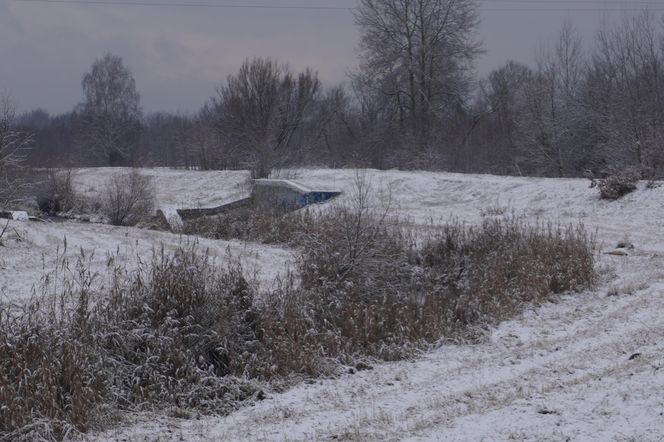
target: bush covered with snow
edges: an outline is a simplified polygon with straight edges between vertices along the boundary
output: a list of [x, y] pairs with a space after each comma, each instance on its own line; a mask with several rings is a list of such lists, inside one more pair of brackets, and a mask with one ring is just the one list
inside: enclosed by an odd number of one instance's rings
[[78, 197], [74, 189], [72, 181], [72, 174], [70, 170], [57, 170], [51, 169], [46, 172], [46, 176], [41, 188], [37, 193], [37, 203], [41, 211], [48, 214], [55, 214], [61, 212], [68, 212], [75, 208], [78, 203]]
[[616, 200], [636, 190], [637, 189], [637, 185], [641, 177], [640, 171], [637, 168], [631, 167], [620, 170], [611, 170], [605, 177], [593, 181], [591, 185], [599, 188], [601, 199]]

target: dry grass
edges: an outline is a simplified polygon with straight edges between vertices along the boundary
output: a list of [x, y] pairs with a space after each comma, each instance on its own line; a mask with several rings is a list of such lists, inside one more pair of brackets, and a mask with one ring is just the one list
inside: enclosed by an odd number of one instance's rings
[[3, 412], [0, 418], [0, 440], [35, 439], [60, 440], [73, 431], [84, 431], [108, 419], [107, 410], [136, 410], [160, 408], [194, 409], [200, 412], [223, 414], [235, 409], [239, 403], [251, 399], [259, 390], [259, 385], [242, 378], [256, 340], [252, 319], [253, 291], [238, 267], [218, 267], [192, 246], [181, 250], [172, 256], [156, 252], [151, 262], [133, 276], [117, 270], [109, 293], [92, 293], [94, 276], [78, 263], [77, 284], [68, 284], [59, 298], [39, 298], [22, 312], [10, 312], [8, 307], [0, 308], [0, 402]]
[[456, 325], [499, 320], [517, 314], [525, 303], [542, 301], [548, 296], [569, 291], [575, 291], [591, 286], [595, 281], [594, 256], [595, 242], [580, 225], [564, 227], [549, 225], [530, 226], [515, 217], [485, 221], [481, 226], [465, 228], [460, 225], [448, 225], [442, 234], [428, 242], [420, 252], [416, 260], [424, 268], [425, 283], [433, 293], [443, 289], [442, 296], [453, 301], [447, 309], [454, 314], [451, 318]]
[[244, 208], [239, 208], [228, 213], [215, 216], [205, 217], [189, 221], [185, 223], [184, 233], [191, 235], [198, 235], [209, 238], [228, 240], [234, 239], [269, 244], [295, 244], [302, 233], [306, 232], [314, 222], [313, 216], [306, 209], [295, 212], [289, 212], [283, 209], [259, 207], [252, 205]]
[[97, 369], [98, 359], [75, 335], [75, 330], [67, 327], [49, 326], [46, 321], [25, 319], [14, 321], [4, 318], [0, 330], [0, 402], [2, 410], [0, 414], [0, 440], [32, 440], [42, 437], [49, 439], [61, 439], [74, 428], [83, 431], [87, 430], [105, 393], [104, 372]]
[[479, 326], [514, 316], [529, 302], [540, 302], [553, 294], [583, 289], [595, 283], [594, 242], [581, 227], [529, 226], [513, 218], [487, 221], [478, 227], [470, 228], [455, 224], [444, 227], [441, 233], [418, 246], [411, 236], [396, 225], [371, 217], [362, 220], [341, 210], [319, 225], [320, 230], [307, 236], [299, 262], [300, 286], [290, 286], [278, 296], [274, 296], [270, 310], [277, 312], [277, 330], [272, 335], [289, 334], [289, 347], [299, 350], [283, 358], [296, 367], [306, 367], [306, 374], [316, 375], [317, 362], [311, 362], [314, 354], [318, 359], [352, 364], [365, 357], [393, 360], [409, 356], [415, 351], [443, 339], [463, 340], [473, 336], [467, 333]]

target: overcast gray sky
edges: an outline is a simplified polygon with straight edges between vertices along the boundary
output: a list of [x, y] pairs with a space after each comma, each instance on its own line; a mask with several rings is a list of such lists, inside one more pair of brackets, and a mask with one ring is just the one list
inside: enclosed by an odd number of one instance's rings
[[[358, 36], [350, 11], [252, 9], [63, 4], [50, 4], [17, 0], [0, 0], [0, 91], [6, 91], [25, 110], [39, 107], [55, 113], [70, 110], [82, 97], [80, 80], [93, 61], [108, 50], [121, 56], [134, 73], [146, 111], [192, 112], [199, 108], [229, 74], [234, 73], [246, 57], [271, 56], [288, 63], [294, 68], [313, 67], [327, 84], [344, 81], [347, 73], [357, 65], [356, 52]], [[622, 5], [612, 1], [555, 0], [551, 3], [540, 0], [510, 3], [487, 0], [482, 7], [479, 35], [484, 42], [486, 53], [478, 62], [478, 72], [482, 74], [510, 59], [532, 64], [538, 47], [554, 39], [564, 20], [571, 19], [587, 40], [591, 40], [605, 13], [598, 11], [488, 11], [497, 8], [527, 9], [554, 8], [616, 9]], [[180, 3], [209, 3], [247, 5], [272, 5], [355, 6], [356, 0], [180, 0]], [[638, 1], [623, 1], [622, 6], [635, 7]], [[143, 0], [166, 2], [177, 0]]]

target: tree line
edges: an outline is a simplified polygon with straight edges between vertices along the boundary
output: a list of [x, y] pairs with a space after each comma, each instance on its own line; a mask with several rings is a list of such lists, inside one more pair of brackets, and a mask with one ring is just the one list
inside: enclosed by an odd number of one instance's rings
[[142, 113], [138, 89], [132, 73], [119, 56], [108, 53], [94, 62], [82, 79], [83, 101], [70, 112], [54, 116], [40, 109], [12, 118], [14, 132], [32, 134], [31, 150], [22, 153], [31, 166], [162, 166], [204, 169], [251, 169], [256, 177], [265, 177], [275, 168], [309, 165], [336, 167], [358, 167], [420, 169], [563, 177], [599, 175], [617, 167], [634, 166], [647, 178], [664, 173], [664, 25], [648, 10], [602, 26], [587, 50], [574, 26], [565, 23], [555, 43], [542, 51], [534, 67], [511, 60], [478, 80], [473, 66], [483, 49], [476, 36], [479, 23], [477, 4], [474, 0], [360, 0], [354, 19], [360, 31], [360, 66], [343, 85], [324, 86], [312, 67], [297, 72], [278, 60], [266, 58], [247, 59], [237, 73], [228, 77], [196, 114]]

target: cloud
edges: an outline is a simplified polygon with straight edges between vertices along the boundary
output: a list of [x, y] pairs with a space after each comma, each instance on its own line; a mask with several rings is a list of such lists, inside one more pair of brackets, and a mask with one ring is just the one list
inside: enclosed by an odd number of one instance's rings
[[[359, 36], [350, 13], [345, 11], [212, 9], [208, 8], [168, 8], [11, 2], [0, 0], [0, 88], [10, 90], [22, 109], [41, 107], [56, 112], [70, 110], [82, 97], [80, 79], [96, 58], [109, 51], [121, 56], [133, 71], [143, 99], [144, 108], [149, 111], [196, 111], [229, 74], [234, 74], [245, 59], [257, 56], [271, 56], [289, 64], [296, 70], [309, 66], [317, 70], [326, 84], [346, 81], [346, 73], [357, 63], [355, 52]], [[486, 42], [487, 52], [478, 63], [480, 73], [486, 73], [508, 59], [532, 62], [540, 35], [554, 36], [566, 15], [555, 13], [482, 13], [480, 34]], [[595, 29], [599, 14], [579, 14], [573, 18], [581, 29]], [[357, 0], [333, 0], [334, 5], [353, 6]], [[308, 4], [330, 5], [330, 0], [308, 0]], [[283, 4], [298, 4], [296, 0], [277, 0]]]
[[[93, 61], [108, 50], [121, 56], [134, 72], [147, 110], [196, 110], [230, 74], [236, 72], [243, 60], [256, 56], [272, 56], [290, 64], [296, 69], [311, 66], [318, 70], [322, 78], [329, 82], [344, 81], [346, 68], [353, 63], [353, 51], [356, 40], [351, 16], [346, 11], [335, 12], [175, 8], [121, 7], [0, 2], [1, 32], [0, 53], [12, 62], [0, 73], [0, 85], [16, 91], [22, 108], [43, 107], [55, 112], [68, 110], [81, 98], [80, 79]], [[11, 25], [13, 38], [6, 35]], [[351, 5], [354, 0], [338, 0]]]

